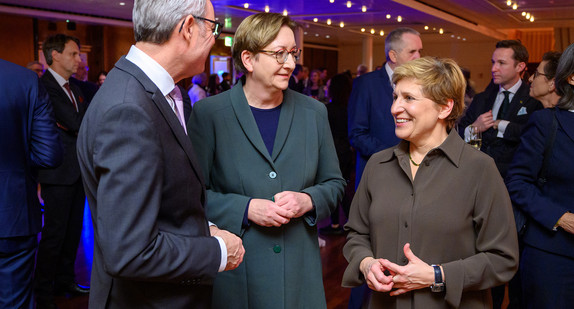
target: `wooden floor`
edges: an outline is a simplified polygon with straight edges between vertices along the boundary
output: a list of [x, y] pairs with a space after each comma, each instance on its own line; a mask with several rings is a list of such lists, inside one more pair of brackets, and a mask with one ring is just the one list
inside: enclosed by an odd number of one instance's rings
[[[321, 249], [321, 256], [323, 267], [323, 277], [328, 309], [346, 309], [350, 293], [350, 289], [341, 287], [341, 279], [347, 263], [342, 254], [342, 249], [345, 242], [345, 235], [333, 235], [331, 236], [321, 236], [326, 242], [326, 246]], [[89, 285], [93, 252], [92, 232], [90, 218], [87, 207], [84, 222], [84, 229], [76, 263], [76, 279], [80, 285]], [[56, 298], [56, 303], [60, 309], [84, 309], [88, 308], [88, 296], [70, 298], [60, 297]], [[329, 224], [329, 219], [327, 219], [319, 224], [321, 227]]]

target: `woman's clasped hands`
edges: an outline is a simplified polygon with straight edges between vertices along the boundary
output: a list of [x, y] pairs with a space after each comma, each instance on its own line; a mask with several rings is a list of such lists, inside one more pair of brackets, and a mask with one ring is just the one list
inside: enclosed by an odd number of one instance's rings
[[366, 280], [368, 286], [373, 290], [381, 292], [390, 292], [390, 296], [396, 296], [417, 289], [427, 288], [434, 283], [434, 271], [432, 267], [418, 258], [410, 249], [410, 244], [406, 243], [403, 248], [405, 256], [408, 260], [408, 264], [403, 266], [393, 263], [386, 259], [375, 259], [369, 256], [361, 261], [360, 268]]

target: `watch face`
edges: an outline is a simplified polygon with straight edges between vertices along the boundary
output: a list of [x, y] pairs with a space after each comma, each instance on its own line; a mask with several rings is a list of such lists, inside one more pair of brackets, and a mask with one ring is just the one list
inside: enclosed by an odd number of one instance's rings
[[432, 285], [431, 284], [431, 288], [430, 286], [432, 292], [440, 292], [444, 291], [444, 283], [436, 283]]

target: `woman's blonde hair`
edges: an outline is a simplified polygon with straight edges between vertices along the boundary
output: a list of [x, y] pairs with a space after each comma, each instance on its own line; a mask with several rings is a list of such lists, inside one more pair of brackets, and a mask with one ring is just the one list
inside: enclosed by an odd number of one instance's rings
[[415, 79], [417, 84], [421, 85], [423, 94], [438, 105], [446, 105], [448, 100], [452, 99], [454, 102], [452, 110], [450, 114], [445, 120], [449, 131], [453, 127], [457, 119], [462, 116], [465, 107], [464, 102], [464, 97], [466, 86], [466, 82], [463, 74], [458, 65], [454, 60], [446, 58], [442, 59], [431, 57], [424, 57], [410, 61], [396, 68], [393, 74], [393, 83], [396, 84], [403, 79]]
[[246, 74], [247, 71], [241, 59], [241, 53], [245, 50], [250, 52], [256, 54], [272, 42], [277, 36], [282, 26], [287, 26], [294, 31], [297, 27], [296, 23], [287, 16], [277, 13], [259, 13], [250, 16], [243, 20], [236, 31], [232, 48], [232, 56], [234, 61], [235, 69]]

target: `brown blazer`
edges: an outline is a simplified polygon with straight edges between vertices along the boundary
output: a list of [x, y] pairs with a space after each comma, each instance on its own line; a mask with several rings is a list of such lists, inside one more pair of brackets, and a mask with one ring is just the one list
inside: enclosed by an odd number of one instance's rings
[[505, 283], [511, 279], [518, 267], [518, 246], [512, 210], [508, 193], [493, 161], [490, 157], [466, 144], [453, 130], [441, 146], [429, 152], [422, 162], [413, 181], [411, 176], [408, 153], [408, 142], [403, 141], [396, 147], [387, 149], [373, 155], [368, 162], [351, 206], [350, 217], [345, 229], [349, 232], [344, 254], [349, 263], [343, 278], [343, 286], [356, 286], [365, 281], [359, 269], [360, 261], [366, 257], [385, 258], [400, 265], [406, 265], [407, 260], [403, 252], [404, 243], [410, 243], [414, 254], [428, 264], [442, 264], [445, 274], [446, 292], [433, 293], [428, 289], [417, 290], [394, 297], [386, 293], [372, 292], [371, 308], [492, 308], [489, 288]]

